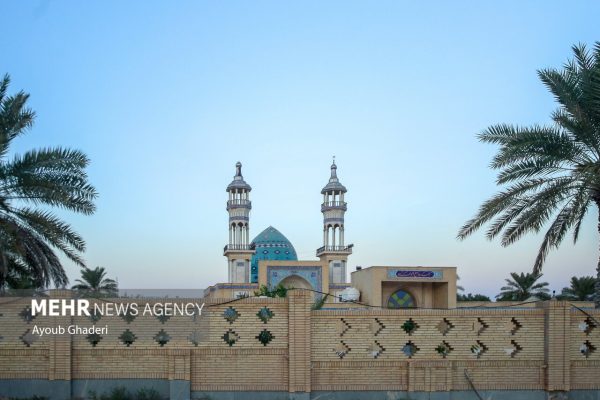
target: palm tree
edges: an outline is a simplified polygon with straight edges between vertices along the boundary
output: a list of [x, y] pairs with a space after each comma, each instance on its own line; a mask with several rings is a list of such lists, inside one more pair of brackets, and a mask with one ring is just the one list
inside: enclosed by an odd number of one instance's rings
[[94, 269], [82, 268], [81, 273], [82, 279], [77, 279], [78, 284], [74, 285], [72, 289], [82, 292], [86, 295], [99, 296], [112, 296], [116, 295], [118, 290], [116, 281], [112, 279], [106, 278], [106, 272], [104, 268], [99, 266]]
[[[561, 70], [545, 69], [537, 71], [539, 78], [554, 96], [559, 105], [552, 115], [553, 124], [542, 126], [535, 125], [527, 127], [504, 124], [490, 126], [478, 136], [480, 141], [500, 145], [500, 150], [491, 163], [492, 168], [498, 170], [497, 185], [506, 185], [500, 192], [482, 204], [477, 214], [460, 229], [457, 237], [462, 240], [490, 221], [486, 236], [490, 240], [501, 234], [503, 247], [510, 245], [527, 233], [536, 233], [549, 223], [533, 266], [533, 274], [539, 274], [549, 250], [558, 247], [569, 232], [573, 232], [573, 242], [577, 242], [584, 217], [594, 203], [600, 211], [600, 42], [596, 42], [592, 53], [583, 45], [573, 46], [574, 59], [568, 61]], [[600, 307], [600, 279], [595, 286], [596, 307]], [[600, 278], [600, 259], [596, 271]]]
[[541, 274], [524, 273], [518, 274], [512, 271], [511, 275], [512, 279], [506, 279], [507, 285], [501, 288], [501, 292], [495, 297], [500, 301], [525, 301], [531, 297], [536, 297], [541, 300], [546, 300], [550, 298], [548, 286], [548, 282], [535, 283], [541, 278]]
[[95, 211], [94, 200], [97, 195], [94, 187], [89, 184], [85, 169], [89, 162], [88, 158], [80, 151], [61, 148], [46, 148], [28, 151], [21, 155], [8, 156], [10, 146], [14, 140], [28, 131], [34, 123], [35, 113], [26, 106], [29, 95], [21, 91], [13, 95], [7, 95], [10, 79], [6, 74], [0, 82], [0, 291], [6, 286], [7, 281], [30, 277], [37, 285], [47, 287], [52, 282], [60, 288], [69, 282], [57, 252], [62, 254], [79, 265], [85, 265], [80, 255], [85, 249], [85, 242], [70, 226], [49, 211], [39, 208], [43, 205], [90, 215]]
[[563, 288], [561, 294], [561, 298], [570, 300], [583, 301], [589, 301], [593, 299], [594, 291], [594, 287], [596, 283], [596, 279], [592, 276], [584, 276], [579, 278], [577, 277], [572, 277], [570, 283], [570, 287]]

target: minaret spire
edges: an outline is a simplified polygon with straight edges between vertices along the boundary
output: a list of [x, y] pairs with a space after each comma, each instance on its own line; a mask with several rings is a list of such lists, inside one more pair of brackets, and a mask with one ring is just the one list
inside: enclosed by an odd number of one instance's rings
[[341, 283], [346, 281], [346, 266], [347, 258], [352, 252], [353, 245], [345, 245], [344, 238], [344, 231], [345, 229], [344, 218], [347, 207], [344, 196], [347, 191], [346, 187], [339, 181], [337, 174], [337, 166], [335, 162], [335, 156], [333, 156], [333, 162], [331, 166], [331, 174], [328, 182], [322, 190], [323, 198], [323, 202], [321, 206], [321, 210], [323, 214], [323, 246], [317, 250], [317, 256], [329, 263], [330, 283]]
[[249, 198], [249, 194], [252, 189], [250, 185], [245, 182], [242, 173], [242, 164], [238, 161], [236, 164], [236, 172], [231, 183], [227, 186], [226, 190], [229, 195], [226, 208], [229, 215], [229, 241], [224, 250], [224, 254], [228, 259], [228, 279], [229, 283], [250, 282], [250, 277], [249, 269], [251, 256], [254, 252], [250, 245], [249, 230], [249, 219], [251, 207], [251, 202]]

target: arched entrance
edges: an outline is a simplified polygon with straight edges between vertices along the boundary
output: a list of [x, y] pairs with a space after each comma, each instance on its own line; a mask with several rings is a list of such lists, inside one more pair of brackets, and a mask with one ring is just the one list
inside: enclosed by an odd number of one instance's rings
[[306, 289], [313, 289], [309, 282], [305, 279], [297, 275], [290, 275], [281, 281], [280, 284], [287, 288]]

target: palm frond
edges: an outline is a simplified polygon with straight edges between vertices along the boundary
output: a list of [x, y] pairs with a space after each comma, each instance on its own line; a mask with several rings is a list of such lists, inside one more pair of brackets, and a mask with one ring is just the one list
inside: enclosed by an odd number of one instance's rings
[[88, 183], [87, 175], [83, 169], [90, 163], [86, 155], [79, 151], [59, 148], [28, 151], [22, 156], [15, 156], [13, 161], [5, 164], [0, 172], [5, 178], [0, 184], [0, 190], [8, 194], [4, 197], [9, 200], [18, 200], [35, 204], [43, 204], [66, 209], [85, 214], [92, 214], [95, 210], [94, 200], [98, 197], [95, 188]]
[[[589, 204], [589, 191], [584, 187], [579, 190], [563, 207], [550, 226], [545, 235], [537, 255], [534, 265], [533, 271], [536, 275], [540, 273], [544, 262], [548, 253], [551, 248], [558, 248], [568, 231], [573, 225], [580, 224], [588, 204]], [[578, 226], [576, 232], [578, 232]]]
[[501, 292], [495, 297], [500, 300], [524, 301], [533, 296], [541, 298], [549, 298], [548, 292], [550, 291], [545, 287], [549, 284], [545, 282], [535, 283], [541, 278], [541, 274], [522, 273], [518, 274], [513, 271], [510, 275], [512, 279], [506, 279], [507, 285], [501, 288]]
[[505, 190], [495, 195], [490, 199], [483, 203], [475, 217], [465, 223], [457, 235], [458, 239], [464, 239], [492, 219], [498, 214], [502, 213], [505, 209], [517, 206], [524, 200], [523, 196], [532, 191], [535, 191], [545, 184], [547, 181], [543, 179], [533, 179], [516, 183]]
[[78, 265], [85, 265], [81, 254], [85, 249], [85, 241], [69, 225], [50, 212], [36, 209], [31, 206], [47, 206], [60, 208], [84, 214], [92, 214], [95, 210], [96, 189], [89, 183], [85, 170], [90, 162], [82, 151], [59, 148], [31, 150], [7, 160], [7, 155], [12, 141], [30, 129], [35, 121], [35, 113], [26, 106], [30, 96], [22, 90], [12, 95], [7, 94], [10, 78], [6, 74], [0, 82], [0, 289], [10, 284], [21, 285], [30, 280], [41, 286], [49, 286], [51, 282], [60, 287], [68, 284], [68, 279], [56, 252], [59, 252]]
[[[533, 267], [533, 273], [539, 273], [549, 251], [559, 246], [572, 229], [574, 243], [578, 240], [584, 218], [591, 204], [596, 204], [600, 209], [600, 42], [596, 42], [592, 51], [582, 44], [573, 46], [573, 57], [561, 69], [549, 68], [538, 70], [538, 76], [554, 97], [558, 104], [558, 109], [551, 114], [553, 125], [520, 126], [508, 124], [495, 124], [482, 131], [477, 137], [481, 142], [498, 145], [498, 150], [489, 167], [498, 171], [497, 184], [503, 188], [480, 206], [477, 213], [460, 228], [457, 237], [462, 240], [489, 223], [485, 233], [490, 240], [500, 236], [502, 246], [509, 246], [527, 234], [546, 230]], [[600, 307], [600, 283], [597, 302]], [[501, 293], [503, 298], [514, 294]], [[502, 289], [510, 291], [509, 284]], [[544, 292], [544, 288], [535, 288]]]
[[573, 189], [574, 183], [572, 180], [567, 178], [558, 180], [547, 186], [542, 190], [534, 195], [530, 196], [526, 201], [527, 205], [521, 212], [511, 225], [507, 227], [502, 236], [501, 242], [502, 246], [507, 246], [515, 242], [525, 234], [529, 232], [538, 232], [561, 203], [564, 200], [568, 199]]
[[99, 295], [103, 296], [110, 295], [115, 295], [118, 291], [117, 283], [112, 279], [106, 278], [106, 270], [102, 267], [97, 267], [93, 269], [83, 267], [81, 271], [82, 279], [77, 279], [78, 284], [75, 285], [71, 288], [87, 295]]

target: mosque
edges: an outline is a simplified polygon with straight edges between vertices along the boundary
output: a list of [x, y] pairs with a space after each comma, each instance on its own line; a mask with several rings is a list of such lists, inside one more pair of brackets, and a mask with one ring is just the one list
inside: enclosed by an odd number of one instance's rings
[[323, 239], [322, 246], [316, 250], [316, 260], [298, 260], [296, 250], [290, 241], [274, 227], [269, 226], [250, 241], [250, 213], [252, 206], [250, 198], [251, 186], [243, 179], [241, 162], [237, 162], [235, 176], [226, 189], [228, 196], [226, 208], [229, 215], [229, 241], [222, 252], [227, 259], [228, 282], [211, 285], [205, 292], [206, 297], [228, 299], [251, 296], [262, 286], [273, 288], [279, 285], [312, 290], [317, 298], [324, 293], [329, 294], [328, 303], [342, 303], [351, 298], [366, 304], [391, 308], [421, 307], [456, 308], [456, 267], [414, 267], [376, 266], [365, 268], [357, 267], [351, 275], [351, 281], [347, 282], [348, 257], [352, 254], [353, 244], [346, 244], [344, 219], [347, 208], [345, 197], [347, 190], [337, 177], [337, 167], [335, 160], [331, 166], [329, 180], [322, 189]]

